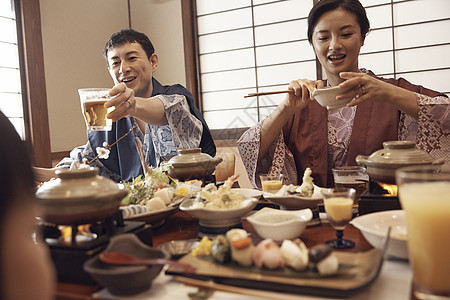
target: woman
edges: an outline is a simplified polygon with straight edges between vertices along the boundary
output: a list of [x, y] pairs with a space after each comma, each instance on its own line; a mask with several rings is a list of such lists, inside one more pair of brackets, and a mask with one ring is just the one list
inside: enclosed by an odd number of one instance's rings
[[[370, 27], [364, 8], [358, 0], [322, 0], [313, 7], [308, 17], [308, 38], [326, 74], [327, 81], [313, 81], [305, 79], [292, 81], [288, 88], [295, 93], [289, 93], [285, 100], [267, 118], [244, 133], [238, 141], [238, 147], [247, 170], [250, 180], [255, 187], [260, 186], [259, 173], [283, 173], [288, 183], [298, 184], [306, 167], [311, 167], [315, 184], [322, 186], [333, 186], [331, 169], [338, 166], [355, 165], [355, 157], [360, 154], [368, 155], [383, 147], [381, 142], [391, 140], [415, 140], [418, 146], [433, 155], [446, 158], [448, 165], [450, 158], [450, 140], [449, 133], [450, 103], [446, 95], [410, 83], [403, 79], [386, 79], [377, 77], [371, 72], [358, 67], [358, 57]], [[308, 88], [320, 88], [326, 86], [338, 86], [344, 92], [335, 99], [354, 98], [345, 108], [327, 110], [314, 101]]]
[[52, 299], [55, 279], [53, 266], [49, 258], [48, 250], [37, 235], [35, 242], [32, 235], [35, 230], [35, 218], [38, 208], [34, 195], [35, 191], [35, 184], [29, 154], [25, 144], [21, 140], [14, 128], [7, 118], [0, 111], [0, 137], [1, 141], [0, 154], [0, 243], [0, 299]]

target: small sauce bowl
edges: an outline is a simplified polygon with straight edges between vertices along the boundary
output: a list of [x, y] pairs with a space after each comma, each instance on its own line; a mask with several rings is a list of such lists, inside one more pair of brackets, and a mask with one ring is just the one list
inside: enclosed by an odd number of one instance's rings
[[308, 222], [312, 219], [312, 212], [310, 208], [299, 210], [282, 210], [265, 207], [248, 217], [246, 218], [252, 225], [259, 236], [265, 239], [270, 238], [276, 242], [282, 242], [283, 240], [296, 238], [300, 236], [306, 227]]

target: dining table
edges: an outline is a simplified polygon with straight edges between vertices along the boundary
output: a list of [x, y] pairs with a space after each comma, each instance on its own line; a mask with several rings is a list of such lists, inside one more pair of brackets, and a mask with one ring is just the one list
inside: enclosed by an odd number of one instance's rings
[[[121, 298], [113, 295], [99, 285], [84, 285], [59, 282], [55, 292], [55, 299], [156, 299], [160, 300], [169, 299], [208, 299], [212, 300], [229, 299], [243, 299], [247, 300], [262, 299], [334, 299], [314, 296], [306, 294], [294, 294], [275, 292], [268, 290], [258, 290], [219, 284], [205, 283], [187, 278], [169, 275], [162, 271], [158, 277], [154, 280], [150, 289], [138, 295]], [[378, 276], [370, 285], [350, 297], [350, 299], [414, 299], [411, 292], [412, 286], [412, 272], [408, 261], [386, 257]], [[175, 240], [199, 239], [199, 220], [182, 211], [178, 211], [172, 215], [166, 218], [163, 224], [152, 229], [152, 237], [153, 247], [157, 247], [163, 243]], [[321, 215], [321, 224], [307, 227], [299, 237], [305, 244], [309, 248], [335, 238], [335, 231], [331, 225], [327, 223], [326, 216]], [[350, 224], [344, 230], [345, 237], [355, 242], [354, 248], [342, 250], [335, 250], [355, 253], [369, 251], [372, 247], [357, 228]], [[241, 227], [253, 235], [257, 235], [251, 224], [243, 217]], [[198, 294], [208, 292], [203, 298]]]

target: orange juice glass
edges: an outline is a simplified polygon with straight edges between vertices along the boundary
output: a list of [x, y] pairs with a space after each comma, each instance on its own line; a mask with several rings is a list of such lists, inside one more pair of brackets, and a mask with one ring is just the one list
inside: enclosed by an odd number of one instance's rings
[[441, 171], [437, 166], [413, 166], [400, 169], [396, 171], [396, 182], [399, 188], [398, 193], [401, 205], [406, 212], [406, 222], [408, 233], [408, 244], [409, 258], [414, 274], [413, 285], [413, 292], [416, 299], [450, 299], [450, 175], [450, 171]]

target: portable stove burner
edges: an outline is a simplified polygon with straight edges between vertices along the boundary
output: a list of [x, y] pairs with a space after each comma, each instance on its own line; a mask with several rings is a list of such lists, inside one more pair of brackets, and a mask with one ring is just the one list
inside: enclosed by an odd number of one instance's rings
[[152, 246], [152, 230], [151, 225], [143, 222], [129, 221], [123, 221], [122, 212], [118, 211], [115, 215], [102, 221], [94, 223], [88, 225], [90, 233], [90, 238], [77, 239], [78, 225], [71, 225], [72, 231], [70, 240], [64, 239], [60, 231], [56, 225], [50, 225], [46, 224], [40, 225], [42, 235], [45, 242], [49, 247], [51, 256], [55, 266], [59, 282], [63, 282], [81, 284], [96, 284], [83, 269], [83, 265], [85, 261], [103, 251], [107, 246], [111, 237], [126, 233], [133, 233], [137, 235], [141, 241], [149, 246]]
[[400, 203], [397, 195], [393, 195], [389, 193], [386, 189], [381, 186], [381, 184], [371, 179], [369, 181], [369, 187], [366, 191], [361, 194], [358, 206], [359, 215], [362, 215], [374, 212], [389, 210], [394, 210], [401, 209]]

